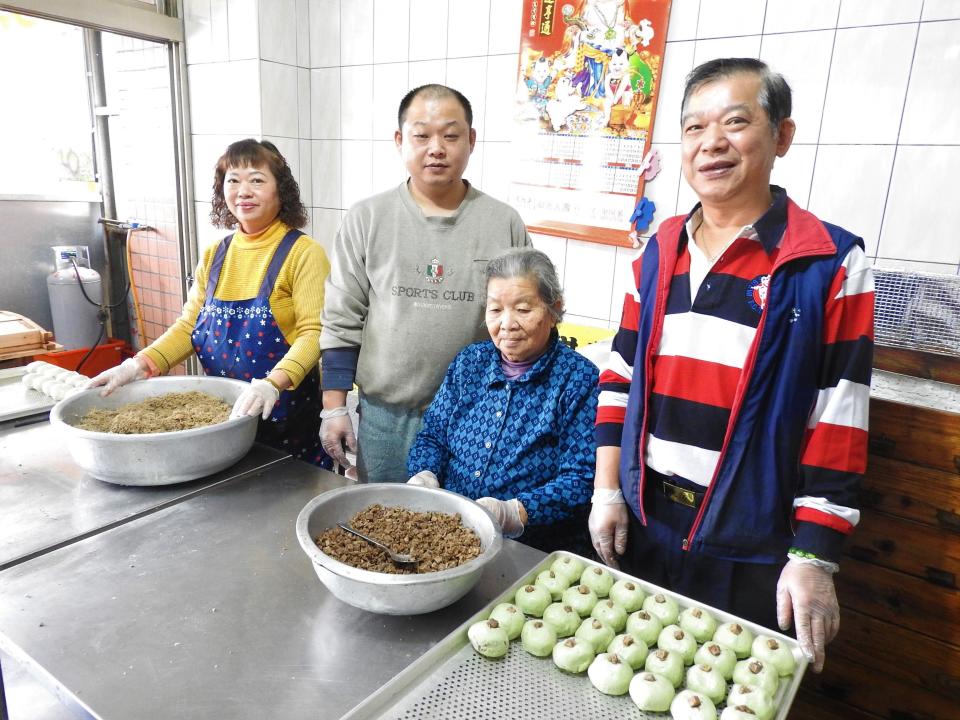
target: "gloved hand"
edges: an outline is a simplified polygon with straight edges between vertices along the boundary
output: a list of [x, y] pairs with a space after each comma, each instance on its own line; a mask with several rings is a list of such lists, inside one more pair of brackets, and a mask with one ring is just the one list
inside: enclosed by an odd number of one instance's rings
[[625, 552], [628, 533], [628, 512], [621, 489], [615, 490], [596, 488], [591, 499], [592, 506], [588, 521], [588, 527], [593, 547], [604, 563], [613, 568], [619, 568], [618, 557]]
[[435, 474], [432, 471], [427, 470], [418, 472], [407, 481], [407, 484], [431, 488], [439, 488], [440, 484]]
[[353, 425], [347, 409], [344, 405], [343, 407], [328, 411], [321, 411], [322, 424], [320, 430], [321, 444], [327, 454], [343, 467], [351, 467], [351, 463], [347, 459], [344, 446], [352, 452], [357, 452], [357, 441], [353, 429]]
[[522, 506], [518, 499], [514, 498], [506, 501], [502, 501], [491, 497], [483, 497], [475, 501], [492, 514], [502, 529], [504, 537], [511, 538], [519, 537], [523, 533], [524, 527], [520, 514]]
[[104, 386], [104, 388], [100, 393], [100, 397], [106, 397], [120, 387], [132, 382], [150, 377], [150, 372], [146, 362], [137, 357], [133, 357], [125, 360], [119, 365], [104, 371], [92, 378], [83, 388], [88, 389]]
[[821, 672], [824, 664], [826, 645], [833, 640], [839, 628], [839, 607], [831, 572], [816, 565], [791, 558], [782, 571], [777, 586], [777, 618], [781, 630], [786, 630], [793, 622], [801, 650], [813, 666], [815, 672]]
[[230, 418], [249, 416], [260, 414], [263, 420], [267, 420], [278, 400], [280, 393], [279, 389], [266, 379], [253, 379], [236, 400], [231, 411]]

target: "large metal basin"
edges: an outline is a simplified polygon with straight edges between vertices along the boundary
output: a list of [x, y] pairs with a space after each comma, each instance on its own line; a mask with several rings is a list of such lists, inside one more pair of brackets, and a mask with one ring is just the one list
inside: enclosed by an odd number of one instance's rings
[[[345, 603], [370, 612], [392, 615], [410, 615], [426, 613], [448, 606], [470, 591], [480, 579], [484, 568], [502, 548], [502, 534], [498, 525], [483, 508], [464, 496], [444, 490], [392, 483], [372, 483], [341, 488], [327, 492], [311, 500], [299, 514], [296, 525], [296, 535], [301, 546], [311, 560], [318, 577], [332, 594]], [[325, 554], [317, 547], [315, 540], [323, 531], [349, 519], [356, 513], [376, 503], [388, 506], [400, 506], [410, 510], [460, 513], [463, 524], [476, 532], [481, 540], [481, 555], [458, 567], [431, 573], [396, 575], [359, 569], [343, 563]]]
[[232, 405], [248, 383], [227, 378], [199, 376], [176, 376], [156, 378], [135, 382], [120, 388], [106, 397], [100, 397], [100, 388], [87, 390], [60, 401], [51, 409], [50, 420], [66, 440], [70, 456], [87, 473], [101, 480], [115, 484], [140, 486], [173, 484], [207, 476], [232, 465], [245, 455], [253, 444], [257, 430], [258, 416], [231, 419], [219, 424], [183, 431], [129, 435], [88, 431], [73, 426], [91, 409], [112, 409], [152, 397], [175, 392], [201, 391], [219, 398]]

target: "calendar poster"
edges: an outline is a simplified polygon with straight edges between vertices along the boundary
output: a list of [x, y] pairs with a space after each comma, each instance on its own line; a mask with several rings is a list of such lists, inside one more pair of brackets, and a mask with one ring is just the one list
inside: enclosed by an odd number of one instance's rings
[[643, 193], [644, 160], [650, 146], [671, 0], [524, 0], [518, 79], [515, 106], [514, 162], [510, 199], [533, 231], [591, 239], [590, 235], [620, 236], [609, 232], [590, 233], [589, 228], [623, 230], [623, 245], [631, 226], [631, 217]]

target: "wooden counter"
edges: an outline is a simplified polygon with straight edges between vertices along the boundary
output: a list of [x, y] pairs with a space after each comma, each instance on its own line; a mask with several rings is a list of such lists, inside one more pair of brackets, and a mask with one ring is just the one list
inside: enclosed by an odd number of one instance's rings
[[[828, 650], [826, 667], [820, 676], [808, 671], [789, 720], [954, 720], [960, 717], [960, 463], [960, 385], [875, 371], [870, 412], [870, 454], [862, 494], [862, 519], [847, 545], [836, 584], [841, 607], [841, 631]], [[946, 359], [943, 366], [956, 370], [960, 361]], [[896, 369], [908, 370], [909, 361]]]

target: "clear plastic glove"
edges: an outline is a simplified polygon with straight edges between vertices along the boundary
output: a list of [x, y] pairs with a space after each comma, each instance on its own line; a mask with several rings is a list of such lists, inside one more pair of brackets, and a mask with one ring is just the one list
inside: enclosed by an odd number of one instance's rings
[[249, 385], [240, 395], [234, 403], [230, 416], [232, 418], [250, 416], [260, 414], [263, 420], [267, 420], [279, 399], [280, 391], [271, 383], [264, 379], [253, 379]]
[[432, 471], [425, 470], [419, 472], [410, 478], [407, 482], [407, 484], [431, 488], [439, 488], [440, 486], [439, 481], [436, 476]]
[[813, 564], [797, 561], [791, 558], [782, 571], [777, 586], [777, 618], [781, 630], [787, 630], [793, 623], [801, 650], [813, 666], [815, 672], [821, 672], [824, 664], [826, 645], [833, 640], [839, 629], [839, 606], [831, 573]]
[[108, 396], [118, 388], [135, 381], [150, 378], [150, 372], [146, 362], [137, 357], [125, 359], [120, 365], [108, 369], [95, 376], [83, 388], [88, 389], [104, 386], [104, 388], [100, 393], [101, 397]]
[[588, 521], [588, 527], [593, 547], [604, 563], [613, 568], [619, 568], [618, 557], [625, 552], [628, 534], [628, 511], [621, 490], [613, 490], [596, 488], [591, 500], [592, 506]]
[[522, 506], [518, 499], [503, 501], [490, 497], [483, 497], [475, 501], [492, 514], [502, 529], [504, 537], [511, 538], [519, 537], [523, 533], [524, 527], [520, 514]]
[[[320, 436], [321, 444], [327, 454], [343, 467], [352, 467], [346, 456], [345, 448], [355, 453], [357, 449], [357, 442], [351, 419], [345, 406], [340, 414], [340, 407], [332, 411], [325, 411], [321, 414], [322, 422], [320, 430]], [[327, 413], [338, 413], [333, 416]]]

